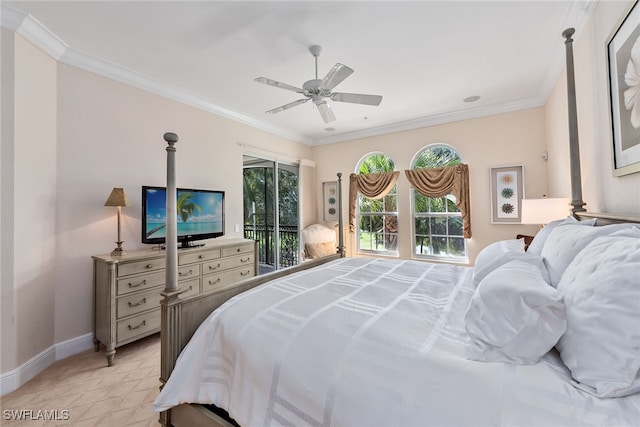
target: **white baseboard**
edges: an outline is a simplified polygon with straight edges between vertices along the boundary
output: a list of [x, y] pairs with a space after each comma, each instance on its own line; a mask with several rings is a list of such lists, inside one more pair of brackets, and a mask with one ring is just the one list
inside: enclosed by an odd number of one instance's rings
[[55, 344], [29, 360], [14, 370], [0, 374], [0, 396], [14, 391], [57, 361], [73, 355], [87, 350], [93, 348], [93, 334], [90, 333], [85, 335], [67, 340], [63, 342]]

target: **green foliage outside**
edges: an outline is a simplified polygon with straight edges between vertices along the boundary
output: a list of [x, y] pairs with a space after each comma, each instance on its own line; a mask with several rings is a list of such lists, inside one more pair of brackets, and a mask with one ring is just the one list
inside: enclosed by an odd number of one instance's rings
[[[397, 251], [397, 198], [396, 187], [383, 198], [375, 200], [360, 196], [358, 201], [360, 214], [359, 225], [359, 249], [364, 250], [393, 252]], [[395, 170], [395, 164], [387, 155], [376, 153], [365, 158], [358, 171], [361, 174], [391, 172]]]
[[[417, 191], [413, 191], [414, 212], [415, 218], [414, 226], [415, 232], [415, 254], [439, 257], [448, 257], [457, 258], [466, 256], [466, 243], [463, 237], [463, 226], [454, 195], [449, 195], [438, 198], [432, 198], [422, 195]], [[433, 168], [453, 166], [460, 164], [461, 160], [457, 153], [449, 147], [442, 145], [436, 145], [423, 150], [414, 162], [413, 167], [417, 169], [424, 168]], [[457, 215], [447, 215], [453, 213]]]

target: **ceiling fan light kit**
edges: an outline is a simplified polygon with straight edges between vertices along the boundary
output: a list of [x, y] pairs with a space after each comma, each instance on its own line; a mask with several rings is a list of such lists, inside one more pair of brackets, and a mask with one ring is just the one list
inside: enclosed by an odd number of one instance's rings
[[382, 100], [382, 96], [378, 95], [372, 95], [349, 93], [332, 92], [332, 90], [355, 71], [344, 64], [336, 63], [333, 67], [323, 79], [318, 79], [318, 57], [323, 49], [319, 46], [315, 45], [308, 48], [315, 59], [315, 79], [308, 80], [303, 84], [301, 88], [283, 83], [263, 77], [259, 77], [255, 79], [256, 82], [302, 94], [306, 97], [267, 111], [265, 113], [272, 114], [277, 113], [302, 104], [310, 100], [315, 104], [324, 122], [328, 123], [337, 119], [327, 102], [327, 98], [333, 101], [378, 106]]

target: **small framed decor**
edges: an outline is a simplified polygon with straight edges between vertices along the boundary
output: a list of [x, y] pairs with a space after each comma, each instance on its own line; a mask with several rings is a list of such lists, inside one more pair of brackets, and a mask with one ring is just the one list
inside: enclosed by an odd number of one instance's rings
[[496, 224], [521, 223], [522, 200], [524, 196], [524, 171], [523, 165], [514, 165], [512, 166], [494, 167], [490, 168], [491, 208], [491, 223]]
[[323, 209], [324, 215], [323, 219], [326, 221], [338, 221], [338, 211], [337, 188], [337, 181], [332, 181], [330, 182], [323, 182]]
[[609, 100], [612, 140], [612, 163], [614, 176], [620, 176], [640, 171], [640, 7], [636, 1], [631, 8], [627, 10], [607, 40], [607, 56], [609, 91]]

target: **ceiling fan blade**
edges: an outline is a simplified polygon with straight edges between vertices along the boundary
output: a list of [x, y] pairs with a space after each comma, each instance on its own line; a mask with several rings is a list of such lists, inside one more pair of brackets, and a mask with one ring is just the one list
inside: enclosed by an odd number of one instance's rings
[[262, 77], [257, 77], [259, 78], [254, 79], [254, 81], [268, 85], [291, 91], [298, 93], [303, 93], [304, 91], [303, 89], [290, 85], [283, 83], [270, 79]]
[[306, 99], [300, 99], [298, 100], [284, 105], [268, 111], [266, 111], [266, 113], [271, 114], [277, 113], [283, 111], [301, 104], [306, 102], [310, 99], [308, 98], [304, 98]]
[[327, 101], [323, 101], [316, 104], [316, 105], [320, 114], [322, 118], [325, 123], [329, 123], [335, 120], [336, 120], [336, 118], [333, 112], [330, 107], [326, 102]]
[[353, 103], [369, 105], [378, 106], [382, 100], [382, 96], [376, 95], [357, 94], [349, 93], [333, 93], [330, 97], [333, 101], [342, 102]]
[[330, 91], [350, 75], [354, 72], [354, 70], [340, 63], [336, 63], [336, 64], [323, 79], [319, 89]]

